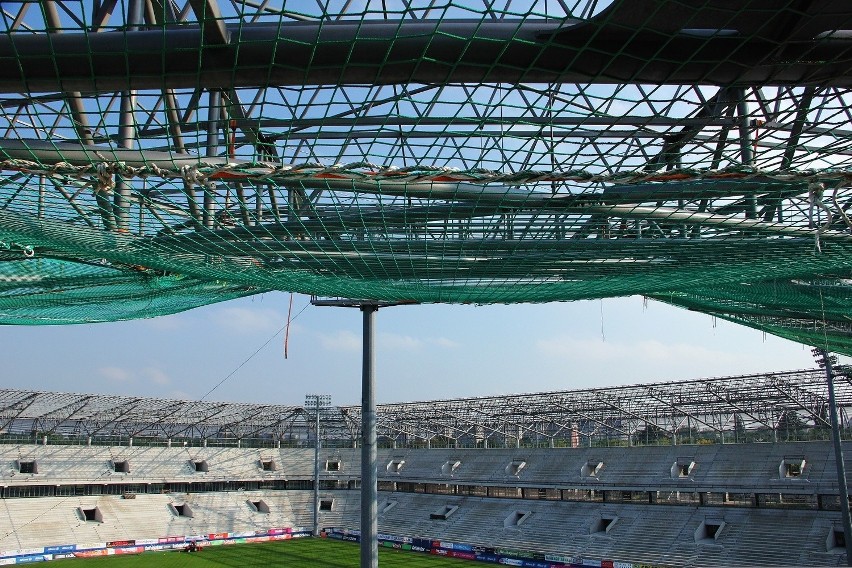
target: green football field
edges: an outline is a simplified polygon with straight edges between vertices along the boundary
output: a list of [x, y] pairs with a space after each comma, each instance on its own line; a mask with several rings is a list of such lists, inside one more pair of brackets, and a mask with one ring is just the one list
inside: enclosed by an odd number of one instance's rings
[[[208, 547], [198, 553], [166, 552], [151, 552], [135, 555], [102, 557], [62, 561], [61, 566], [75, 566], [79, 568], [131, 568], [144, 566], [194, 568], [232, 567], [239, 568], [265, 567], [310, 568], [337, 567], [359, 567], [359, 546], [355, 543], [343, 542], [325, 539], [302, 538], [291, 540], [266, 543]], [[473, 566], [470, 561], [438, 557], [421, 553], [379, 548], [379, 565], [386, 568], [419, 567], [439, 568], [449, 566], [458, 568], [462, 565]]]

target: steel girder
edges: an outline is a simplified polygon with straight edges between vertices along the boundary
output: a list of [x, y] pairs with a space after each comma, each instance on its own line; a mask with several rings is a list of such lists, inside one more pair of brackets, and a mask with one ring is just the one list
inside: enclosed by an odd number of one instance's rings
[[852, 76], [848, 45], [831, 37], [840, 18], [847, 16], [846, 4], [839, 0], [811, 1], [804, 10], [781, 7], [770, 0], [752, 0], [734, 14], [720, 0], [668, 3], [661, 0], [634, 0], [616, 3], [589, 20], [503, 19], [479, 22], [444, 19], [284, 22], [278, 25], [245, 22], [225, 27], [216, 2], [191, 1], [197, 26], [147, 26], [155, 29], [138, 29], [141, 22], [128, 22], [123, 34], [8, 34], [0, 39], [0, 91], [13, 92], [83, 91], [197, 87], [335, 84], [357, 84], [569, 82], [751, 84], [815, 84], [848, 87]]

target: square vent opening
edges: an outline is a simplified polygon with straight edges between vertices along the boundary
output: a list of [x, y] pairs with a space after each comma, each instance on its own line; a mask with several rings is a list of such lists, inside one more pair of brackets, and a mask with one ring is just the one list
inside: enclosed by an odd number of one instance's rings
[[277, 470], [277, 466], [274, 460], [270, 459], [261, 459], [260, 464], [261, 470], [264, 471], [273, 472]]
[[333, 511], [334, 499], [330, 498], [325, 498], [320, 500], [320, 504], [319, 511]]
[[690, 458], [679, 458], [672, 466], [670, 472], [672, 479], [686, 479], [690, 478], [696, 465], [694, 461]]
[[17, 468], [19, 473], [28, 474], [34, 474], [38, 473], [37, 461], [33, 460], [19, 460], [17, 463]]
[[328, 472], [338, 472], [342, 471], [342, 464], [341, 460], [337, 459], [330, 459], [326, 461], [325, 470]]
[[102, 513], [98, 507], [80, 507], [76, 510], [81, 519], [87, 522], [94, 522], [103, 523], [103, 518]]
[[190, 462], [194, 472], [209, 472], [209, 463], [205, 460], [194, 460]]
[[842, 526], [834, 525], [828, 534], [826, 541], [826, 548], [827, 552], [845, 552], [846, 544], [845, 534]]
[[707, 519], [701, 523], [695, 531], [694, 536], [696, 543], [713, 543], [717, 541], [721, 535], [722, 530], [726, 523], [721, 520], [715, 520]]
[[458, 509], [458, 505], [445, 505], [438, 510], [430, 514], [430, 519], [435, 520], [446, 520]]
[[802, 457], [785, 457], [779, 467], [779, 476], [783, 479], [797, 479], [803, 476], [806, 464], [806, 460]]
[[170, 506], [174, 515], [180, 517], [193, 518], [193, 512], [191, 508], [188, 504], [184, 503], [182, 504], [171, 504]]
[[452, 475], [459, 466], [463, 463], [459, 460], [447, 460], [442, 466], [441, 470], [442, 474], [447, 475]]
[[524, 469], [526, 465], [526, 461], [522, 459], [514, 459], [509, 463], [505, 469], [506, 475], [511, 476], [519, 476], [520, 472]]
[[504, 519], [504, 528], [516, 527], [520, 525], [531, 515], [531, 511], [515, 511]]
[[604, 516], [592, 522], [590, 529], [590, 534], [605, 534], [611, 530], [618, 518], [619, 517], [613, 516]]
[[129, 461], [125, 460], [120, 461], [112, 461], [112, 467], [113, 471], [119, 473], [129, 473], [130, 471]]
[[250, 500], [249, 503], [256, 512], [261, 513], [269, 513], [270, 509], [267, 503], [263, 500], [253, 501]]
[[388, 464], [386, 469], [388, 473], [394, 473], [398, 474], [403, 467], [405, 463], [405, 459], [392, 459]]
[[596, 478], [604, 467], [604, 463], [602, 461], [592, 460], [586, 463], [581, 469], [581, 477], [589, 477]]

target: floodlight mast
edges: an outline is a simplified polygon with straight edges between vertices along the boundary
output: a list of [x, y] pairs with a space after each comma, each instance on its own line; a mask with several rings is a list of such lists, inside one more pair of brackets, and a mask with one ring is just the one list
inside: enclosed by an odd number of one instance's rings
[[835, 357], [828, 354], [824, 349], [814, 348], [812, 352], [819, 366], [825, 370], [828, 390], [829, 404], [829, 409], [838, 481], [838, 488], [841, 513], [843, 526], [847, 566], [852, 566], [852, 518], [850, 518], [850, 508], [844, 461], [840, 436], [839, 421], [836, 405], [834, 386], [834, 372], [833, 365], [836, 361]]
[[315, 428], [314, 461], [314, 498], [313, 521], [313, 536], [319, 536], [319, 509], [320, 505], [319, 492], [320, 473], [319, 472], [319, 451], [321, 446], [320, 425], [320, 417], [322, 412], [328, 409], [331, 399], [330, 395], [311, 394], [307, 394], [305, 404], [306, 412], [310, 407], [314, 409]]
[[321, 299], [312, 295], [311, 302], [314, 306], [358, 307], [363, 315], [362, 372], [361, 439], [361, 474], [360, 557], [360, 568], [378, 568], [377, 483], [377, 442], [375, 384], [375, 334], [374, 330], [375, 314], [379, 308], [413, 303], [415, 302], [381, 302], [374, 300], [342, 299]]

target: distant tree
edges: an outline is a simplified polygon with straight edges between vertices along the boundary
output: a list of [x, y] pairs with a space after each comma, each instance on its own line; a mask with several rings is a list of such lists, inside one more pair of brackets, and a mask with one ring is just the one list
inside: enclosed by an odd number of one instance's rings
[[669, 441], [670, 437], [670, 434], [656, 424], [651, 424], [649, 423], [643, 428], [637, 430], [634, 434], [634, 442], [639, 445], [644, 444], [657, 444], [662, 440]]
[[740, 414], [734, 414], [734, 430], [735, 442], [744, 442], [746, 438], [746, 434], [745, 423], [743, 419]]
[[806, 424], [795, 410], [787, 410], [780, 417], [777, 428], [780, 434], [784, 436], [785, 440], [796, 439], [802, 431], [806, 428]]
[[828, 404], [822, 404], [816, 413], [818, 419], [815, 420], [815, 429], [830, 429], [830, 420]]

